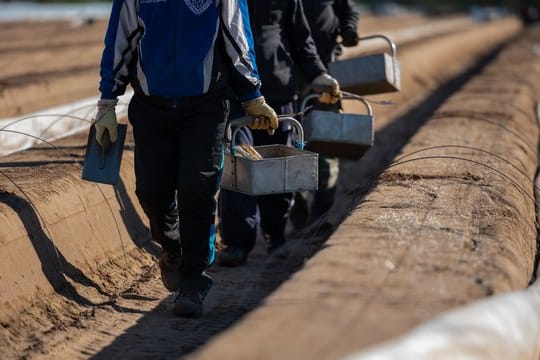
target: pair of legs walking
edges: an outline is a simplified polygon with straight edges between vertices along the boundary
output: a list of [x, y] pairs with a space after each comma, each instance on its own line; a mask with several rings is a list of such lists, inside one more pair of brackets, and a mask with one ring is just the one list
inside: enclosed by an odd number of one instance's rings
[[291, 234], [293, 237], [306, 235], [306, 227], [309, 228], [315, 224], [317, 232], [330, 231], [332, 225], [325, 223], [325, 218], [334, 201], [339, 170], [339, 158], [325, 157], [319, 154], [318, 161], [318, 167], [319, 175], [318, 190], [314, 191], [294, 193], [294, 204], [290, 214], [290, 221], [292, 226], [292, 230]]
[[228, 103], [221, 94], [210, 94], [177, 101], [161, 98], [149, 97], [136, 94], [131, 100], [129, 108], [129, 119], [133, 126], [135, 150], [136, 193], [142, 207], [149, 219], [153, 239], [162, 245], [163, 252], [160, 267], [164, 284], [170, 291], [178, 291], [175, 301], [175, 314], [185, 316], [202, 316], [204, 298], [212, 286], [212, 279], [204, 272], [214, 261], [215, 228], [214, 223], [216, 210], [215, 195], [217, 191], [222, 170], [223, 152], [223, 140], [228, 109]]
[[[337, 182], [339, 174], [339, 159], [335, 157], [327, 157], [319, 154], [318, 161], [318, 169], [319, 175], [318, 190], [309, 192], [303, 192], [295, 193], [294, 200], [294, 204], [290, 214], [290, 218], [292, 227], [292, 237], [305, 235], [306, 227], [316, 224], [316, 232], [327, 232], [332, 230], [332, 226], [324, 220], [333, 203], [335, 198]], [[342, 105], [341, 100], [334, 104], [325, 104], [315, 101], [311, 104], [314, 110], [342, 113]], [[312, 150], [308, 141], [306, 146], [306, 150]], [[309, 95], [307, 92], [304, 96]], [[299, 109], [303, 111], [306, 109]]]
[[[217, 260], [219, 264], [227, 266], [237, 266], [244, 263], [256, 243], [259, 227], [269, 252], [282, 256], [288, 256], [285, 235], [285, 228], [292, 203], [293, 193], [258, 196], [252, 196], [222, 189], [219, 195], [219, 227], [221, 238], [218, 248]], [[265, 130], [252, 130], [245, 127], [239, 130], [234, 145], [245, 144], [257, 146], [275, 144], [281, 144], [292, 146], [293, 140], [291, 124], [281, 123], [274, 135], [269, 135]], [[294, 112], [293, 102], [288, 103], [269, 103], [280, 114], [289, 114]], [[241, 109], [233, 109], [233, 114], [240, 117]]]

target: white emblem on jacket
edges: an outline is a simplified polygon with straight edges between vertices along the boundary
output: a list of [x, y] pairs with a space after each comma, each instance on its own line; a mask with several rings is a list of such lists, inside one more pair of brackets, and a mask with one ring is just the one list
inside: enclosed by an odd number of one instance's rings
[[184, 0], [185, 3], [192, 12], [197, 15], [201, 15], [203, 13], [208, 9], [212, 2], [212, 0]]

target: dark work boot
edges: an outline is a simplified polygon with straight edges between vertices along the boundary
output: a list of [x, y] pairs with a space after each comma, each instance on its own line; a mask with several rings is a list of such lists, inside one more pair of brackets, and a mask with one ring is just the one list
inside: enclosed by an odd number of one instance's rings
[[263, 234], [266, 244], [267, 253], [272, 256], [283, 259], [287, 258], [290, 254], [289, 248], [284, 238], [277, 240], [273, 238], [267, 234]]
[[159, 261], [159, 265], [161, 276], [162, 282], [166, 288], [170, 291], [177, 291], [180, 285], [181, 275], [180, 270], [182, 262], [182, 257], [180, 253], [164, 251]]
[[283, 243], [281, 244], [276, 246], [272, 246], [267, 248], [268, 252], [269, 255], [274, 256], [278, 258], [285, 259], [290, 255], [290, 251], [289, 247], [287, 243]]
[[218, 249], [217, 254], [217, 263], [222, 266], [233, 267], [241, 266], [246, 263], [248, 253], [241, 249], [242, 248], [228, 246], [222, 249]]
[[198, 318], [203, 315], [204, 301], [213, 284], [211, 277], [207, 274], [203, 272], [199, 277], [182, 279], [180, 286], [176, 294], [174, 302], [174, 314], [178, 316], [192, 318]]

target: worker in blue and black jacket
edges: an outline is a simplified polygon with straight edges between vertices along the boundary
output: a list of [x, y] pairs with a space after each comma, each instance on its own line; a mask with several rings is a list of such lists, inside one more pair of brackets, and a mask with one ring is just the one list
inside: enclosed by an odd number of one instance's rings
[[[325, 91], [324, 101], [337, 102], [340, 95], [338, 82], [329, 75], [317, 53], [303, 10], [301, 0], [248, 0], [250, 17], [254, 38], [257, 63], [263, 85], [262, 90], [271, 106], [280, 114], [292, 114], [295, 110], [294, 106], [297, 84], [297, 70], [317, 89]], [[221, 240], [218, 244], [217, 263], [226, 266], [237, 266], [245, 263], [249, 253], [254, 247], [259, 224], [269, 253], [281, 257], [286, 257], [289, 253], [285, 237], [285, 227], [292, 202], [293, 194], [289, 193], [255, 197], [221, 189], [219, 201], [219, 211]], [[237, 137], [237, 143], [256, 145], [283, 144], [293, 145], [291, 124], [283, 123], [272, 136], [265, 131], [242, 129]]]
[[106, 36], [101, 65], [100, 99], [94, 124], [97, 142], [104, 145], [106, 134], [114, 142], [117, 137], [115, 107], [118, 96], [124, 93], [127, 85], [131, 84], [135, 92], [130, 102], [128, 116], [133, 128], [135, 151], [136, 194], [149, 220], [153, 239], [162, 245], [163, 253], [159, 263], [163, 284], [171, 291], [176, 291], [174, 311], [178, 316], [199, 317], [203, 312], [203, 301], [212, 284], [212, 280], [205, 271], [214, 260], [214, 222], [216, 206], [214, 199], [222, 170], [224, 129], [229, 110], [228, 89], [232, 88], [241, 102], [243, 111], [254, 118], [250, 126], [257, 129], [275, 129], [278, 125], [276, 113], [266, 102], [260, 91], [261, 84], [256, 65], [246, 0], [225, 1], [220, 0], [186, 1], [114, 0]]
[[[341, 46], [353, 47], [358, 44], [359, 38], [357, 33], [359, 14], [351, 0], [302, 0], [305, 12], [319, 56], [327, 67], [335, 58], [336, 53], [339, 52], [338, 38], [341, 38]], [[331, 224], [325, 221], [325, 217], [334, 202], [339, 171], [339, 162], [338, 158], [327, 157], [319, 155], [319, 177], [318, 190], [314, 191], [309, 194], [305, 192], [295, 194], [294, 206], [291, 212], [290, 220], [293, 226], [293, 233], [303, 234], [306, 225], [315, 224], [315, 229], [319, 232], [328, 234], [333, 229]], [[317, 109], [329, 111], [341, 111], [341, 101], [335, 104], [312, 104]], [[304, 94], [309, 91], [303, 90]]]

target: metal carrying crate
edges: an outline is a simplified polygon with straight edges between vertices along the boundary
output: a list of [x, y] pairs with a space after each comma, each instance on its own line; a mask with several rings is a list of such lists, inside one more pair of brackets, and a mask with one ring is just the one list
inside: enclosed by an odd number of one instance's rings
[[[316, 152], [327, 157], [335, 157], [353, 159], [359, 159], [373, 145], [374, 139], [374, 118], [371, 106], [366, 100], [359, 96], [344, 92], [343, 99], [352, 99], [360, 101], [364, 104], [367, 110], [367, 114], [351, 114], [317, 110], [310, 110], [302, 119], [306, 141], [306, 149]], [[301, 105], [301, 112], [305, 111], [309, 102], [320, 95], [312, 94], [305, 97]]]
[[[235, 142], [239, 127], [247, 125], [252, 119], [248, 117], [231, 121], [227, 128], [227, 139], [230, 143], [225, 152], [224, 167], [221, 182], [221, 188], [250, 195], [264, 195], [311, 190], [316, 190], [318, 186], [318, 154], [303, 149], [304, 139], [304, 134], [302, 126], [296, 119], [289, 117], [280, 117], [279, 121], [290, 121], [297, 136], [297, 148], [277, 144], [253, 147], [262, 155], [263, 160], [255, 160], [235, 155], [232, 146]], [[231, 133], [232, 126], [238, 126], [235, 130]]]
[[332, 76], [338, 80], [341, 89], [352, 92], [359, 95], [363, 95], [385, 93], [399, 91], [401, 87], [400, 65], [397, 59], [397, 53], [396, 46], [391, 39], [383, 35], [375, 35], [361, 38], [358, 41], [365, 41], [373, 39], [383, 39], [389, 44], [391, 51], [391, 56], [386, 53], [376, 54], [332, 62], [329, 65], [329, 71]]

